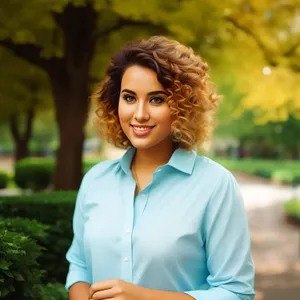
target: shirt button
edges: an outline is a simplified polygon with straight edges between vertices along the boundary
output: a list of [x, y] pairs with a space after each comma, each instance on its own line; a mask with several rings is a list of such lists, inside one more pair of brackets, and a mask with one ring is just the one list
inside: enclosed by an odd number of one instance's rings
[[144, 194], [142, 194], [142, 198], [145, 198], [147, 196]]
[[127, 228], [126, 232], [128, 235], [131, 231], [130, 228]]
[[127, 258], [126, 256], [124, 259], [124, 262], [128, 262], [129, 260], [128, 256]]

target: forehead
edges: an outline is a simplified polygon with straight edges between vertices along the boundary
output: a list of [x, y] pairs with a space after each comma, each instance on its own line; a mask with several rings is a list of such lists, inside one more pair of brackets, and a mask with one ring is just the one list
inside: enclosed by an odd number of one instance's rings
[[124, 72], [121, 83], [121, 90], [125, 88], [136, 92], [136, 93], [140, 92], [140, 93], [153, 91], [154, 90], [164, 90], [164, 88], [157, 78], [157, 74], [151, 69], [144, 67], [136, 65], [132, 66], [131, 66]]

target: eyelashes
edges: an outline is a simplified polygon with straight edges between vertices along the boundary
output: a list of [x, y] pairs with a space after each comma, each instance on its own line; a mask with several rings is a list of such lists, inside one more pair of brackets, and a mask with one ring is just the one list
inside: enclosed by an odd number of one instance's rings
[[125, 101], [130, 103], [133, 102], [134, 102], [135, 98], [134, 97], [130, 95], [124, 94], [122, 97]]
[[[155, 96], [149, 99], [150, 104], [151, 103], [156, 104], [160, 104], [164, 102], [165, 102], [164, 98], [156, 96]], [[134, 103], [136, 100], [134, 96], [128, 94], [124, 94], [123, 96], [122, 94], [122, 98], [127, 102], [130, 103]]]

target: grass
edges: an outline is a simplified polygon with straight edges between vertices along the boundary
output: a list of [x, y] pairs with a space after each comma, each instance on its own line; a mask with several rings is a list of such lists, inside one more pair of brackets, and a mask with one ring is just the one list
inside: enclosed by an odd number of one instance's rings
[[276, 160], [250, 159], [235, 159], [213, 158], [215, 160], [226, 168], [233, 171], [237, 171], [266, 178], [269, 178], [275, 181], [287, 184], [300, 184], [300, 161], [288, 160], [282, 160], [284, 161]]

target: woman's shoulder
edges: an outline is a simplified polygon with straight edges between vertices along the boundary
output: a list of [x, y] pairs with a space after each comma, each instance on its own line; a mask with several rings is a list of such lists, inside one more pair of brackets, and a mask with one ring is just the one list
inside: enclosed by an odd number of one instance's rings
[[232, 176], [232, 173], [226, 168], [222, 165], [216, 161], [206, 156], [197, 154], [196, 159], [195, 168], [196, 170], [200, 170], [206, 173], [207, 174], [212, 174], [216, 177], [228, 177]]
[[120, 159], [117, 159], [113, 160], [105, 160], [95, 164], [92, 168], [87, 171], [83, 178], [83, 183], [86, 184], [87, 184], [100, 176], [102, 176], [106, 173], [109, 172], [115, 168], [119, 165]]

